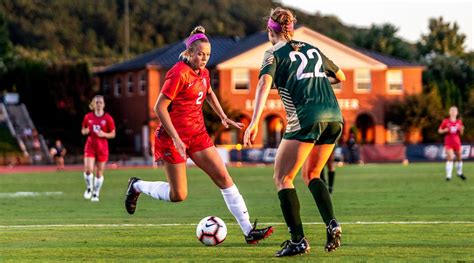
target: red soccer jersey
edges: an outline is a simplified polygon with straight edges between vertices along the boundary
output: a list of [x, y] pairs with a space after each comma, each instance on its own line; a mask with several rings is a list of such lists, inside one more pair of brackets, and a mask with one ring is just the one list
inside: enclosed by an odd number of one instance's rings
[[207, 69], [203, 69], [199, 75], [188, 65], [184, 62], [180, 61], [173, 66], [167, 73], [161, 92], [172, 101], [168, 109], [173, 125], [177, 131], [181, 139], [184, 140], [198, 134], [206, 131], [202, 109], [204, 101], [211, 88], [210, 83], [209, 73]]
[[463, 124], [461, 120], [451, 121], [450, 118], [445, 118], [442, 122], [439, 128], [443, 129], [448, 127], [448, 131], [445, 135], [445, 145], [452, 146], [459, 145], [461, 144], [460, 135], [461, 128]]
[[114, 130], [115, 126], [113, 118], [107, 113], [105, 113], [101, 116], [96, 116], [94, 112], [89, 112], [91, 113], [86, 114], [83, 121], [82, 126], [89, 128], [89, 135], [87, 140], [87, 144], [91, 144], [92, 147], [108, 147], [107, 139], [105, 138], [98, 137], [97, 133], [101, 130], [108, 133]]

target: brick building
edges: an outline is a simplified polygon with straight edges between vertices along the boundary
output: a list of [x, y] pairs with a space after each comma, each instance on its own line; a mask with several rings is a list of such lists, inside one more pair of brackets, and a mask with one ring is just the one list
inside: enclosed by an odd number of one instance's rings
[[[400, 142], [404, 140], [397, 127], [384, 121], [384, 105], [387, 100], [400, 99], [407, 95], [422, 93], [422, 66], [374, 52], [351, 48], [301, 25], [295, 31], [295, 39], [314, 44], [327, 56], [331, 59], [345, 72], [346, 82], [333, 86], [342, 110], [345, 122], [344, 138], [351, 128], [357, 128], [359, 142], [371, 144], [380, 144]], [[112, 113], [117, 123], [117, 131], [123, 135], [122, 147], [140, 152], [147, 143], [147, 138], [153, 135], [146, 130], [154, 131], [158, 123], [153, 108], [168, 69], [177, 62], [179, 53], [185, 49], [183, 43], [178, 42], [141, 55], [121, 63], [113, 65], [98, 73], [102, 90], [106, 98], [107, 110]], [[212, 55], [207, 67], [211, 74], [211, 83], [222, 102], [226, 102], [241, 115], [240, 120], [246, 124], [250, 121], [254, 105], [253, 101], [263, 54], [271, 45], [268, 41], [266, 32], [261, 32], [241, 39], [237, 38], [211, 37]], [[257, 139], [257, 145], [273, 147], [277, 145], [284, 131], [285, 113], [277, 91], [272, 89], [267, 101]], [[215, 136], [215, 144], [235, 144], [241, 142], [243, 131], [231, 130], [221, 130]]]

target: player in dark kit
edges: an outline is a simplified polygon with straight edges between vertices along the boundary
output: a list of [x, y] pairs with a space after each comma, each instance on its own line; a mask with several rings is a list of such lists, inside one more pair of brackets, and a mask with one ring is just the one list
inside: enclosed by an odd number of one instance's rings
[[[93, 98], [90, 106], [93, 111], [85, 115], [82, 125], [81, 133], [88, 136], [84, 150], [84, 176], [86, 184], [86, 190], [84, 193], [84, 198], [89, 199], [93, 202], [98, 202], [101, 188], [103, 184], [105, 165], [109, 157], [108, 140], [115, 137], [115, 126], [113, 118], [107, 113], [104, 110], [105, 105], [103, 96], [98, 95]], [[95, 165], [97, 169], [95, 179], [93, 173]]]
[[64, 157], [66, 154], [66, 149], [62, 143], [59, 139], [55, 141], [55, 145], [50, 149], [50, 154], [52, 158], [54, 158], [56, 165], [58, 171], [64, 169]]
[[274, 178], [283, 215], [292, 238], [284, 242], [281, 249], [275, 255], [279, 257], [300, 254], [308, 252], [310, 248], [309, 243], [304, 234], [302, 222], [300, 216], [300, 205], [293, 181], [299, 170], [303, 166], [302, 175], [305, 182], [313, 196], [325, 224], [327, 232], [327, 242], [325, 246], [326, 251], [332, 251], [339, 247], [342, 230], [335, 217], [329, 192], [325, 184], [319, 177], [322, 170], [334, 148], [343, 130], [342, 115], [332, 88], [330, 84], [345, 80], [343, 72], [318, 49], [310, 44], [293, 40], [295, 18], [289, 10], [278, 8], [272, 11], [267, 23], [268, 37], [273, 46], [265, 52], [255, 98], [256, 103], [252, 119], [244, 135], [244, 145], [251, 145], [255, 139], [258, 131], [258, 125], [267, 97], [272, 85], [276, 86], [286, 111], [287, 119], [286, 130], [277, 152], [275, 161]]
[[459, 178], [467, 180], [462, 171], [462, 165], [463, 167], [461, 152], [461, 142], [460, 135], [462, 135], [464, 131], [464, 126], [461, 120], [457, 118], [458, 114], [458, 110], [456, 106], [452, 106], [449, 110], [450, 117], [443, 120], [438, 130], [439, 134], [445, 134], [445, 140], [446, 160], [446, 180], [450, 181], [452, 176], [453, 164], [454, 156], [456, 160], [456, 171]]
[[209, 73], [205, 66], [209, 60], [211, 49], [210, 43], [204, 32], [204, 28], [199, 26], [195, 28], [191, 34], [185, 42], [186, 50], [179, 56], [184, 59], [179, 61], [168, 71], [160, 94], [155, 105], [155, 110], [161, 122], [161, 126], [157, 130], [155, 134], [155, 161], [164, 161], [164, 167], [168, 182], [147, 182], [134, 177], [129, 180], [125, 203], [125, 207], [130, 214], [134, 214], [139, 194], [143, 193], [157, 199], [170, 202], [183, 202], [187, 197], [186, 158], [190, 157], [198, 167], [202, 169], [212, 180], [219, 187], [228, 208], [240, 226], [248, 244], [255, 244], [271, 235], [273, 231], [272, 227], [257, 229], [256, 223], [252, 226], [244, 199], [229, 174], [223, 161], [209, 136], [205, 127], [202, 109], [203, 103], [206, 101], [218, 115], [226, 128], [230, 125], [240, 129], [243, 125], [232, 120], [227, 117], [211, 87]]

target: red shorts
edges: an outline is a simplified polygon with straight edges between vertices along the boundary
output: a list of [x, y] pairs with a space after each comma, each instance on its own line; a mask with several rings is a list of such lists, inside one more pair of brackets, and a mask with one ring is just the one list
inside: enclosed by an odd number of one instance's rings
[[87, 157], [96, 159], [96, 162], [107, 162], [108, 160], [109, 155], [108, 151], [108, 147], [105, 147], [95, 146], [91, 143], [87, 142], [85, 146], [84, 152], [85, 152], [84, 156]]
[[445, 143], [445, 149], [448, 150], [452, 149], [455, 152], [459, 152], [461, 149], [461, 144], [453, 143]]
[[[160, 133], [158, 130], [155, 134], [155, 143], [154, 147], [155, 151], [155, 161], [163, 160], [169, 163], [174, 164], [184, 163], [187, 161], [179, 153], [174, 144], [173, 140], [166, 134]], [[189, 138], [181, 138], [186, 146], [186, 152], [187, 156], [193, 153], [201, 151], [210, 147], [214, 146], [214, 144], [209, 136], [207, 132], [204, 132]]]

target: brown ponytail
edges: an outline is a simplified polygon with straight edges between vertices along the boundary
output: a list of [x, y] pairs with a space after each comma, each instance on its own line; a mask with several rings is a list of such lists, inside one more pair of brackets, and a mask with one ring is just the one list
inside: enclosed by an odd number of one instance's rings
[[[270, 14], [270, 18], [275, 22], [279, 24], [281, 28], [281, 32], [272, 31], [277, 34], [282, 34], [285, 39], [290, 44], [292, 40], [294, 35], [294, 23], [296, 22], [296, 18], [290, 10], [281, 8], [282, 7], [278, 7], [276, 8], [271, 10]], [[294, 50], [298, 50], [299, 48], [297, 45], [291, 44]]]

